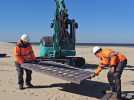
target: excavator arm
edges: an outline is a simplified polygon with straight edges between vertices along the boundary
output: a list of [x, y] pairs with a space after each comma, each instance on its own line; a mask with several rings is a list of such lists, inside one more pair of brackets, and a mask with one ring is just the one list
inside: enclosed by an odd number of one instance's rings
[[70, 19], [68, 17], [68, 12], [67, 14], [68, 10], [66, 8], [64, 1], [65, 0], [55, 0], [56, 6], [55, 16], [52, 24], [53, 32], [54, 32], [53, 35], [53, 44], [55, 55], [56, 57], [67, 56], [74, 56], [75, 54], [75, 30], [78, 26], [78, 24], [74, 21], [76, 20]]

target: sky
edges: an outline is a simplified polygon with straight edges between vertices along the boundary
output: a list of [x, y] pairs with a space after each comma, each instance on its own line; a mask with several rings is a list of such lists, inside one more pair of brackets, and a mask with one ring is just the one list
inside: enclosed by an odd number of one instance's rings
[[[68, 10], [69, 16], [69, 17], [74, 19], [78, 22], [79, 26], [79, 27], [76, 34], [76, 38], [77, 42], [84, 42], [111, 43], [134, 43], [134, 5], [134, 0], [65, 0], [66, 6]], [[21, 35], [25, 33], [29, 34], [31, 41], [39, 42], [41, 38], [41, 37], [50, 35], [54, 34], [50, 27], [50, 23], [51, 23], [54, 17], [55, 9], [55, 4], [54, 0], [0, 0], [0, 41], [17, 41]]]

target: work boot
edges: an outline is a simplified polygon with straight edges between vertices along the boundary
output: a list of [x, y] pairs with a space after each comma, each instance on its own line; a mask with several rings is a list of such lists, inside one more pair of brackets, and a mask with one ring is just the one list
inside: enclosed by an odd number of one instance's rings
[[30, 83], [26, 83], [27, 88], [30, 88], [35, 87]]
[[24, 89], [23, 85], [19, 85], [19, 89], [22, 90]]

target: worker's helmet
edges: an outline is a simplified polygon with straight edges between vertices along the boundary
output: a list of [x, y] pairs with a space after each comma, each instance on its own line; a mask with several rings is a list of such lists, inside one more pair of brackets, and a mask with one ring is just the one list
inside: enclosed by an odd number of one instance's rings
[[28, 35], [27, 34], [23, 34], [20, 39], [25, 42], [29, 42], [30, 40]]
[[93, 54], [95, 54], [102, 49], [98, 46], [94, 46], [96, 47], [93, 47], [93, 52], [92, 50]]

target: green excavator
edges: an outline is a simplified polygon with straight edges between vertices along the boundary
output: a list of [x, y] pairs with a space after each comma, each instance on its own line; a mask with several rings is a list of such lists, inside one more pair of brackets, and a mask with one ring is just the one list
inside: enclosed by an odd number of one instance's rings
[[76, 30], [78, 27], [78, 26], [77, 22], [73, 19], [69, 19], [68, 11], [65, 4], [64, 0], [54, 0], [56, 4], [56, 8], [55, 15], [53, 22], [51, 23], [51, 27], [53, 30], [53, 36], [47, 36], [43, 37], [40, 41], [40, 57], [49, 60], [56, 61], [69, 64], [69, 65], [78, 66], [83, 66], [85, 63], [85, 59], [81, 57], [76, 57], [75, 45], [76, 41], [76, 35], [75, 37]]
[[85, 65], [85, 59], [81, 57], [77, 57], [76, 55], [75, 46], [75, 32], [78, 27], [78, 24], [73, 19], [69, 19], [68, 16], [67, 10], [65, 5], [64, 0], [55, 0], [56, 4], [56, 11], [54, 19], [52, 25], [51, 23], [51, 27], [53, 30], [53, 35], [52, 37], [48, 36], [42, 38], [40, 42], [40, 56], [36, 58], [36, 61], [32, 62], [26, 62], [23, 64], [21, 64], [21, 67], [27, 69], [45, 74], [68, 81], [69, 81], [72, 83], [79, 84], [90, 77], [91, 74], [92, 76], [92, 72], [82, 69], [82, 66]]

